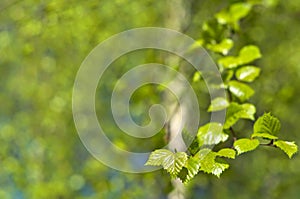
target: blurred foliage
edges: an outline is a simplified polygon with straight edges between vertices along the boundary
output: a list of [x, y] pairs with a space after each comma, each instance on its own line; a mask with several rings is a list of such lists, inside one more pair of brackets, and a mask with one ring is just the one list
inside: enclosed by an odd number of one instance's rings
[[[79, 66], [88, 53], [100, 42], [114, 34], [131, 28], [149, 26], [159, 26], [179, 30], [196, 39], [200, 37], [200, 30], [203, 23], [215, 13], [236, 0], [225, 1], [217, 0], [189, 0], [185, 1], [173, 0], [154, 1], [102, 0], [98, 1], [58, 0], [26, 0], [20, 1], [2, 0], [0, 4], [0, 68], [1, 72], [0, 115], [0, 198], [152, 198], [166, 198], [172, 188], [167, 175], [162, 171], [145, 174], [127, 174], [110, 169], [93, 158], [80, 142], [73, 123], [71, 104], [73, 82]], [[248, 44], [259, 45], [264, 56], [258, 62], [262, 75], [253, 85], [257, 92], [250, 101], [257, 106], [257, 114], [261, 116], [264, 110], [271, 111], [280, 118], [282, 126], [281, 134], [284, 139], [292, 138], [299, 143], [300, 93], [300, 36], [300, 0], [285, 1], [271, 0], [264, 0], [262, 5], [256, 7], [240, 24], [241, 33], [234, 37], [235, 45], [233, 52]], [[296, 155], [292, 162], [285, 155], [273, 149], [261, 148], [259, 150], [238, 158], [233, 162], [229, 161], [232, 168], [224, 173], [221, 179], [203, 174], [198, 175], [188, 186], [187, 198], [223, 198], [299, 198], [298, 185], [300, 181], [300, 158]], [[172, 65], [174, 58], [164, 59], [163, 53], [150, 51], [138, 52], [116, 61], [111, 71], [107, 71], [108, 80], [105, 84], [112, 85], [118, 79], [117, 75], [133, 66], [151, 61]], [[108, 123], [105, 127], [111, 132], [109, 136], [118, 146], [138, 151], [144, 150], [143, 146], [151, 148], [161, 147], [162, 133], [146, 143], [141, 144], [123, 135]], [[160, 100], [159, 97], [140, 102], [146, 92], [154, 93], [158, 90], [151, 86], [138, 91], [135, 95], [137, 103], [133, 107], [133, 114], [143, 114], [143, 110], [148, 110], [147, 106]], [[97, 113], [108, 112], [105, 99], [106, 93], [97, 93]], [[111, 119], [98, 116], [100, 121], [104, 122]], [[204, 100], [203, 108], [207, 108], [209, 103]], [[240, 124], [241, 129], [248, 124]]]

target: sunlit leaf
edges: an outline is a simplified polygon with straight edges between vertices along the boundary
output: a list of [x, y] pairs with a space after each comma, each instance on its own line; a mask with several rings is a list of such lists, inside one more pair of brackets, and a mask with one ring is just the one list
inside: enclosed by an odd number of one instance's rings
[[229, 101], [228, 103], [227, 99], [220, 97], [215, 98], [214, 100], [212, 100], [211, 104], [208, 109], [209, 112], [222, 110], [228, 107], [229, 105]]
[[269, 134], [272, 135], [277, 135], [280, 130], [281, 126], [280, 121], [275, 117], [270, 114], [272, 113], [265, 113], [264, 115], [258, 118], [254, 125], [254, 134], [263, 133]]
[[293, 142], [279, 140], [274, 142], [274, 145], [278, 147], [286, 153], [289, 157], [289, 158], [293, 158], [292, 157], [298, 150], [298, 146]]
[[244, 101], [248, 99], [254, 94], [254, 90], [249, 86], [243, 83], [241, 83], [237, 81], [233, 80], [228, 83], [229, 89], [229, 91], [241, 101], [243, 102]]
[[271, 139], [278, 139], [278, 137], [270, 134], [268, 133], [253, 133], [251, 136], [251, 138], [260, 137], [260, 138]]
[[257, 59], [261, 58], [261, 56], [262, 56], [258, 47], [253, 45], [248, 45], [250, 46], [246, 46], [241, 49], [239, 55], [239, 59], [241, 64], [246, 64], [251, 62]]
[[213, 152], [208, 149], [201, 149], [203, 150], [199, 151], [201, 161], [200, 162], [200, 168], [199, 170], [204, 172], [206, 173], [210, 173], [219, 177], [222, 172], [226, 169], [230, 167], [229, 166], [228, 164], [216, 162], [215, 159], [217, 155], [217, 153]]
[[145, 165], [159, 166], [163, 166], [164, 169], [168, 171], [171, 175], [176, 176], [180, 171], [185, 164], [188, 158], [187, 159], [187, 154], [183, 152], [180, 152], [174, 153], [169, 150], [165, 149], [159, 149], [157, 150], [156, 150], [151, 153], [149, 158]]
[[246, 152], [251, 151], [255, 149], [260, 145], [259, 140], [255, 139], [251, 139], [243, 138], [241, 139], [239, 139], [234, 142], [234, 147], [237, 151], [238, 155]]
[[196, 155], [189, 158], [186, 163], [184, 167], [185, 168], [187, 169], [186, 175], [184, 177], [182, 174], [181, 178], [182, 182], [186, 183], [192, 179], [199, 171], [200, 165], [200, 159], [199, 154], [196, 154]]
[[224, 148], [222, 149], [217, 152], [217, 156], [224, 157], [228, 158], [235, 159], [236, 153], [236, 151], [232, 149], [228, 148]]
[[245, 66], [240, 68], [236, 71], [236, 73], [235, 74], [237, 79], [241, 81], [250, 82], [254, 81], [259, 75], [260, 73], [260, 68], [259, 68], [252, 66]]
[[220, 43], [216, 44], [209, 44], [208, 43], [207, 48], [215, 52], [220, 53], [224, 55], [228, 54], [229, 50], [233, 47], [233, 42], [232, 40], [227, 38], [228, 39], [223, 39]]
[[225, 123], [224, 125], [224, 129], [227, 129], [234, 125], [239, 119], [247, 119], [254, 120], [254, 115], [256, 111], [255, 106], [251, 104], [245, 103], [247, 104], [239, 104], [234, 102], [233, 101], [230, 105], [227, 110]]
[[200, 146], [203, 145], [211, 145], [218, 144], [218, 143], [226, 141], [228, 139], [228, 135], [223, 132], [223, 126], [219, 123], [209, 123], [199, 128], [197, 136]]

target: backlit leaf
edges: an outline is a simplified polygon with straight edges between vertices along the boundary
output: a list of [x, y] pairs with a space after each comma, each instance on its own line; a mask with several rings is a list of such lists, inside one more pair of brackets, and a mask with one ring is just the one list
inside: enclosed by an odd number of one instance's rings
[[259, 146], [259, 140], [255, 139], [253, 139], [241, 138], [243, 139], [239, 139], [234, 142], [234, 147], [237, 151], [238, 155], [246, 152], [251, 151], [255, 149]]
[[236, 73], [235, 74], [237, 79], [241, 81], [250, 82], [254, 81], [259, 75], [260, 73], [260, 68], [259, 68], [252, 66], [245, 66], [240, 68], [236, 71]]
[[222, 149], [217, 152], [217, 156], [224, 157], [228, 158], [235, 159], [236, 151], [232, 149], [228, 148], [224, 148]]
[[230, 92], [242, 102], [248, 99], [254, 94], [254, 90], [249, 86], [243, 83], [241, 83], [237, 81], [233, 80], [228, 83], [229, 89]]
[[263, 133], [273, 135], [277, 135], [280, 130], [281, 126], [280, 121], [275, 117], [270, 114], [272, 113], [265, 113], [264, 115], [258, 118], [254, 125], [254, 134]]
[[208, 109], [209, 112], [213, 111], [217, 111], [222, 110], [228, 107], [229, 105], [229, 101], [228, 103], [227, 99], [220, 97], [215, 98], [214, 100], [212, 100], [211, 104]]
[[163, 166], [164, 169], [168, 171], [171, 175], [176, 176], [180, 171], [185, 164], [188, 158], [187, 159], [187, 154], [184, 152], [180, 152], [174, 153], [169, 150], [165, 149], [159, 149], [157, 150], [156, 150], [151, 153], [149, 158], [145, 165], [159, 166]]
[[293, 158], [292, 157], [298, 150], [298, 146], [293, 142], [279, 140], [274, 142], [274, 145], [278, 147], [286, 153], [289, 157], [289, 158]]
[[218, 144], [218, 143], [226, 141], [228, 139], [228, 135], [223, 132], [223, 126], [219, 123], [209, 123], [199, 128], [197, 136], [200, 146], [203, 145], [211, 145]]

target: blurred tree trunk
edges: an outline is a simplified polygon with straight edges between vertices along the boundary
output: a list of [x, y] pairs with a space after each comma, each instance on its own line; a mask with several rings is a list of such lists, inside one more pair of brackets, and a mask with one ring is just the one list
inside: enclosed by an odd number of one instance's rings
[[[165, 23], [166, 27], [180, 32], [184, 32], [190, 22], [190, 3], [193, 1], [175, 0], [169, 0], [169, 8], [166, 12]], [[167, 130], [166, 128], [167, 133], [168, 141], [172, 140], [172, 143], [169, 143], [169, 149], [174, 152], [175, 151], [185, 151], [186, 147], [183, 140], [181, 136], [177, 136], [178, 133], [181, 133], [182, 129], [181, 113], [179, 109], [183, 110], [186, 108], [178, 104], [178, 101], [174, 101], [170, 103], [167, 98], [169, 109], [170, 119], [167, 125]], [[171, 180], [174, 188], [168, 195], [168, 199], [185, 199], [186, 192], [185, 188], [183, 184], [179, 179]], [[174, 58], [174, 56], [172, 61], [168, 57], [168, 62], [172, 65], [171, 63], [175, 63], [179, 64], [180, 58], [178, 57]], [[181, 96], [176, 96], [179, 97]]]

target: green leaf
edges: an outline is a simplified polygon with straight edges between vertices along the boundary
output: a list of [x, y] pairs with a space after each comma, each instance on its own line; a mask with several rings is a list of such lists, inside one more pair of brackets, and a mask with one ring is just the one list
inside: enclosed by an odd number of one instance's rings
[[236, 3], [231, 6], [230, 7], [230, 11], [232, 19], [232, 20], [237, 21], [245, 17], [246, 16], [247, 16], [251, 9], [251, 4], [247, 3]]
[[208, 112], [217, 111], [222, 110], [228, 107], [229, 106], [229, 102], [224, 98], [220, 97], [215, 98], [214, 100], [212, 100], [211, 104], [208, 109]]
[[278, 147], [286, 153], [289, 157], [289, 158], [293, 158], [292, 157], [298, 150], [298, 146], [293, 142], [279, 140], [274, 142], [274, 145]]
[[254, 81], [259, 75], [260, 73], [260, 69], [256, 67], [252, 66], [245, 66], [240, 68], [236, 71], [236, 73], [235, 74], [237, 79], [241, 81], [250, 82]]
[[261, 56], [262, 56], [258, 47], [253, 45], [249, 45], [244, 47], [240, 50], [239, 57], [240, 63], [244, 64], [249, 63], [259, 58], [261, 58]]
[[222, 124], [218, 123], [209, 123], [199, 128], [197, 136], [200, 146], [205, 145], [212, 145], [217, 144], [221, 142], [223, 142], [227, 140], [229, 136], [223, 132], [223, 129]]
[[207, 48], [214, 52], [224, 54], [222, 55], [227, 55], [229, 51], [233, 46], [233, 41], [231, 39], [225, 38], [227, 39], [223, 39], [220, 43], [216, 44], [209, 44], [208, 43]]
[[185, 166], [184, 166], [187, 170], [186, 176], [185, 177], [181, 177], [182, 182], [186, 183], [192, 179], [199, 171], [200, 165], [200, 159], [199, 154], [195, 154], [197, 155], [190, 157], [187, 161]]
[[229, 89], [229, 91], [241, 101], [243, 102], [244, 101], [248, 99], [254, 94], [254, 90], [250, 87], [247, 85], [234, 80], [228, 83]]
[[254, 125], [254, 133], [257, 137], [257, 134], [262, 133], [273, 135], [275, 135], [276, 136], [280, 130], [281, 126], [280, 121], [275, 117], [270, 114], [272, 113], [265, 113], [264, 115], [258, 118]]
[[165, 149], [160, 149], [156, 150], [151, 153], [149, 158], [145, 165], [159, 166], [163, 166], [163, 168], [169, 172], [172, 176], [176, 176], [180, 171], [185, 164], [188, 158], [186, 153], [184, 152], [180, 152], [174, 153], [169, 150]]
[[228, 148], [225, 148], [221, 149], [221, 150], [217, 152], [217, 156], [228, 158], [235, 159], [236, 154], [235, 150]]
[[224, 67], [224, 68], [231, 69], [236, 67], [240, 65], [240, 61], [237, 57], [231, 56], [228, 56], [224, 57], [218, 60], [218, 64]]
[[198, 71], [194, 73], [193, 78], [193, 82], [198, 82], [201, 78], [201, 73], [202, 72]]
[[225, 70], [222, 74], [222, 78], [224, 82], [226, 82], [230, 80], [233, 76], [234, 74], [233, 70]]
[[192, 155], [196, 154], [199, 150], [200, 149], [198, 139], [195, 139], [195, 136], [194, 136], [190, 133], [184, 129], [183, 128], [182, 136], [183, 140], [186, 145], [187, 147], [188, 145], [188, 150]]
[[239, 139], [234, 142], [234, 147], [237, 151], [238, 155], [239, 155], [246, 152], [251, 151], [255, 149], [259, 146], [259, 140], [255, 139], [252, 139], [242, 138], [243, 139]]
[[210, 173], [219, 177], [222, 172], [226, 169], [229, 168], [229, 165], [227, 164], [216, 162], [215, 159], [217, 155], [217, 153], [210, 151], [212, 150], [207, 149], [203, 149], [199, 151], [200, 161], [200, 168], [199, 170], [204, 172], [206, 173]]
[[279, 138], [275, 136], [268, 133], [253, 133], [251, 136], [251, 138], [260, 137], [260, 138], [271, 139], [272, 140], [273, 139], [277, 139]]
[[243, 18], [248, 15], [248, 14], [251, 9], [251, 4], [245, 3], [236, 3], [232, 5], [231, 5], [228, 11], [227, 10], [223, 10], [216, 14], [215, 16], [219, 24], [228, 24], [232, 26], [235, 30], [238, 30], [239, 28], [238, 24], [239, 20]]
[[240, 119], [247, 119], [254, 120], [254, 115], [256, 111], [256, 109], [254, 105], [247, 103], [243, 104], [239, 104], [234, 102], [232, 102], [228, 108], [227, 110], [225, 123], [223, 127], [225, 128], [223, 129], [228, 129], [232, 126]]
[[261, 54], [259, 48], [253, 45], [249, 45], [244, 47], [240, 50], [240, 51], [238, 56], [229, 56], [219, 59], [218, 64], [225, 68], [230, 69], [235, 68], [238, 66], [242, 65], [247, 64], [261, 57]]

